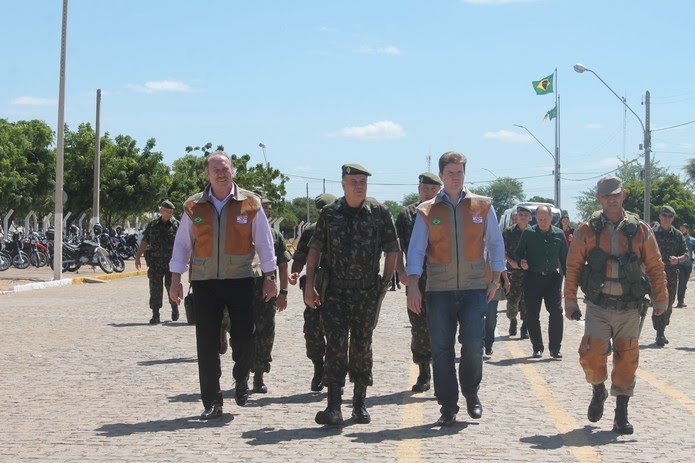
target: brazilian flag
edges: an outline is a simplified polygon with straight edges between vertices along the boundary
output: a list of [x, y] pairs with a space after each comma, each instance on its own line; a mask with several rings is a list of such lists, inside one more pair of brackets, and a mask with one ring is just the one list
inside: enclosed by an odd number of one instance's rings
[[543, 120], [551, 120], [557, 117], [557, 106], [555, 106], [555, 107], [548, 111], [544, 117]]
[[532, 85], [537, 95], [543, 95], [553, 93], [553, 74], [552, 74], [538, 81], [532, 81]]

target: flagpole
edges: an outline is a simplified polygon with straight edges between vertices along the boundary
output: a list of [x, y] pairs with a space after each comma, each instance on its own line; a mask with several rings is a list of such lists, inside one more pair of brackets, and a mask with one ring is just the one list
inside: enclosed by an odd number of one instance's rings
[[554, 90], [556, 102], [555, 107], [556, 107], [555, 130], [555, 154], [554, 159], [555, 163], [554, 170], [555, 178], [554, 176], [555, 183], [554, 187], [555, 195], [555, 206], [561, 209], [561, 200], [560, 177], [560, 166], [559, 125], [560, 117], [559, 98], [557, 72], [557, 68], [555, 68], [554, 75], [555, 73], [554, 82]]

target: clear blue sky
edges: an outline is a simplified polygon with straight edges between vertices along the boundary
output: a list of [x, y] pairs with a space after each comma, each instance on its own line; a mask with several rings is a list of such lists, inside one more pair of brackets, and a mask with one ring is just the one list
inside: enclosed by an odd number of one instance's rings
[[[554, 95], [535, 96], [530, 83], [558, 70], [562, 131], [562, 206], [574, 214], [575, 196], [617, 165], [616, 156], [638, 157], [642, 134], [638, 121], [628, 112], [624, 149], [623, 109], [619, 101], [591, 74], [576, 74], [571, 66], [578, 61], [595, 70], [643, 117], [642, 94], [649, 89], [652, 95], [652, 128], [695, 120], [695, 66], [693, 59], [695, 3], [688, 1], [443, 0], [434, 2], [412, 1], [163, 1], [122, 0], [117, 2], [73, 0], [69, 3], [66, 122], [72, 127], [83, 121], [94, 122], [95, 90], [102, 88], [102, 130], [134, 136], [142, 147], [147, 138], [154, 137], [168, 164], [183, 155], [186, 145], [223, 144], [229, 153], [250, 153], [255, 163], [263, 160], [259, 142], [266, 143], [268, 160], [289, 175], [288, 199], [304, 195], [307, 181], [311, 197], [321, 192], [322, 183], [301, 177], [327, 178], [327, 191], [340, 194], [339, 165], [358, 161], [373, 172], [369, 194], [381, 200], [399, 200], [414, 189], [418, 174], [426, 170], [426, 156], [431, 153], [434, 172], [439, 155], [448, 150], [458, 150], [469, 156], [467, 182], [487, 182], [501, 175], [523, 178], [526, 195], [553, 196], [553, 161], [546, 151], [512, 124], [525, 124], [552, 150], [555, 124], [541, 120], [554, 104]], [[0, 117], [14, 120], [37, 118], [56, 126], [62, 0], [26, 0], [4, 3], [0, 38], [6, 49], [0, 69]], [[655, 158], [677, 173], [695, 153], [695, 124], [682, 128], [653, 134]]]

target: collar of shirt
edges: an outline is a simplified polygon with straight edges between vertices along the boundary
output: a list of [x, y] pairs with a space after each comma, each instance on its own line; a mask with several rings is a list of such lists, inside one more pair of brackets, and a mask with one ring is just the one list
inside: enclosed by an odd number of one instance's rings
[[212, 192], [211, 187], [208, 187], [207, 195], [209, 199], [215, 207], [219, 214], [224, 206], [229, 200], [231, 198], [235, 196], [236, 190], [236, 183], [232, 183], [232, 188], [228, 196], [221, 200], [217, 199]]
[[452, 205], [458, 205], [458, 203], [466, 197], [467, 191], [465, 187], [464, 187], [461, 192], [459, 197], [456, 202], [455, 204], [450, 197], [448, 196], [443, 188], [441, 190], [438, 194], [442, 201], [445, 201]]

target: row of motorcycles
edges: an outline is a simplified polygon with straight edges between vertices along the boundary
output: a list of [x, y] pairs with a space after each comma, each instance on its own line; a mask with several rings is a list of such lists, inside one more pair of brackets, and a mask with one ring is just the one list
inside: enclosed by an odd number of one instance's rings
[[[118, 226], [114, 231], [103, 227], [99, 224], [95, 224], [92, 229], [93, 234], [88, 237], [80, 235], [78, 227], [71, 226], [65, 239], [62, 244], [62, 263], [63, 271], [76, 272], [84, 265], [91, 266], [94, 270], [97, 266], [106, 273], [123, 272], [125, 268], [125, 260], [133, 258], [138, 250], [137, 234], [123, 234]], [[4, 271], [11, 266], [22, 269], [27, 268], [30, 264], [38, 268], [49, 264], [52, 269], [54, 265], [54, 229], [48, 229], [44, 235], [34, 232], [25, 237], [18, 233], [14, 233], [10, 242], [4, 243], [0, 252], [0, 271]]]

